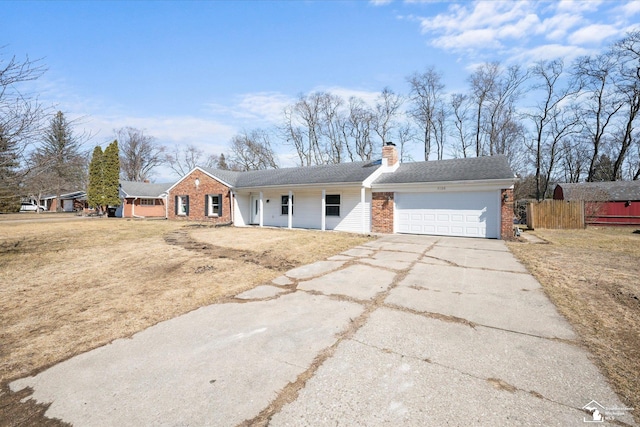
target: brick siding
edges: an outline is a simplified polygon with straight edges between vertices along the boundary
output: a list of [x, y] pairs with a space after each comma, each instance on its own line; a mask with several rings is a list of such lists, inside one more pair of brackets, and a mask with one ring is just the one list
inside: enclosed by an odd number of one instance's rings
[[394, 233], [394, 192], [374, 192], [372, 195], [372, 232], [377, 233]]
[[[168, 219], [181, 220], [204, 221], [219, 224], [227, 224], [232, 222], [231, 218], [232, 206], [231, 202], [230, 189], [226, 186], [202, 172], [198, 170], [195, 170], [177, 185], [171, 189], [168, 199]], [[205, 196], [222, 194], [222, 211], [220, 216], [207, 216], [205, 212]], [[188, 215], [176, 215], [176, 196], [189, 196], [189, 210]], [[196, 187], [195, 182], [197, 178], [200, 184]]]
[[396, 147], [394, 146], [385, 145], [382, 150], [382, 158], [388, 159], [387, 160], [387, 162], [388, 166], [392, 166], [396, 164], [398, 161], [398, 153]]
[[[513, 224], [514, 210], [513, 189], [501, 189], [501, 223], [500, 238], [503, 240], [514, 240]], [[507, 200], [505, 203], [505, 194], [507, 196]]]
[[[127, 218], [131, 218], [134, 214], [138, 217], [165, 217], [165, 208], [163, 199], [154, 199], [156, 203], [152, 206], [144, 205], [141, 204], [141, 198], [133, 199], [135, 198], [127, 198], [124, 200], [123, 213], [123, 217]], [[133, 203], [135, 199], [135, 207], [133, 208]]]

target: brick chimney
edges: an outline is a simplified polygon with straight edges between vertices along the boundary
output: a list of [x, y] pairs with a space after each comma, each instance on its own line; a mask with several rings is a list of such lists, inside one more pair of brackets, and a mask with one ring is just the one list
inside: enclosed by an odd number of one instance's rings
[[385, 142], [382, 151], [382, 158], [387, 160], [387, 166], [391, 166], [395, 165], [398, 161], [398, 153], [395, 144], [392, 142]]

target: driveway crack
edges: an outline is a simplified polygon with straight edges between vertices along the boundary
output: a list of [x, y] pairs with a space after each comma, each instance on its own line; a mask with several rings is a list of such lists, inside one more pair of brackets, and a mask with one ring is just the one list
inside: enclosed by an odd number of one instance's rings
[[273, 416], [279, 412], [287, 404], [296, 400], [300, 392], [305, 386], [308, 380], [312, 378], [320, 367], [330, 358], [334, 355], [339, 345], [346, 340], [352, 339], [359, 329], [363, 327], [373, 312], [379, 308], [385, 306], [384, 302], [392, 290], [395, 289], [424, 254], [433, 248], [437, 242], [434, 243], [421, 252], [419, 257], [414, 261], [410, 262], [405, 269], [397, 271], [393, 281], [387, 289], [375, 295], [371, 300], [357, 302], [364, 306], [364, 311], [360, 315], [353, 319], [346, 329], [337, 335], [336, 340], [332, 345], [319, 352], [309, 367], [297, 377], [295, 381], [288, 384], [280, 391], [275, 399], [254, 418], [246, 420], [238, 425], [243, 427], [254, 426], [267, 426]]

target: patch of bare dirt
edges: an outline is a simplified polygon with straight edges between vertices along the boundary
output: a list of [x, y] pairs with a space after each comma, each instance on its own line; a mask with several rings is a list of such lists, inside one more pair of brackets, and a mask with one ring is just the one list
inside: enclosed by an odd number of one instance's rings
[[209, 258], [220, 259], [230, 259], [255, 264], [268, 269], [282, 271], [287, 271], [297, 266], [297, 264], [287, 259], [278, 256], [271, 251], [266, 251], [258, 252], [214, 245], [196, 240], [190, 236], [188, 230], [184, 229], [180, 229], [169, 233], [164, 236], [164, 240], [169, 244], [179, 246], [190, 251], [196, 251], [200, 254]]

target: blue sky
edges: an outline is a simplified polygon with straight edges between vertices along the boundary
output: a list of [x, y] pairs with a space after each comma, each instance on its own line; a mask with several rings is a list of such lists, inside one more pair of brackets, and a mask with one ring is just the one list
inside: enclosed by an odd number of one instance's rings
[[[227, 152], [228, 141], [238, 130], [273, 126], [281, 116], [281, 109], [302, 93], [324, 90], [371, 99], [386, 86], [399, 93], [407, 93], [406, 76], [432, 65], [443, 73], [447, 91], [464, 90], [468, 73], [478, 63], [495, 60], [526, 65], [538, 60], [594, 53], [639, 25], [640, 1], [489, 1], [359, 1], [224, 1], [126, 2], [38, 1], [2, 2], [0, 41], [4, 55], [40, 57], [50, 70], [31, 87], [45, 104], [54, 105], [72, 117], [83, 117], [84, 127], [95, 134], [89, 145], [103, 144], [112, 139], [112, 129], [130, 125], [144, 130], [164, 145], [195, 144], [212, 153]], [[283, 164], [288, 163], [288, 147], [277, 147]]]

